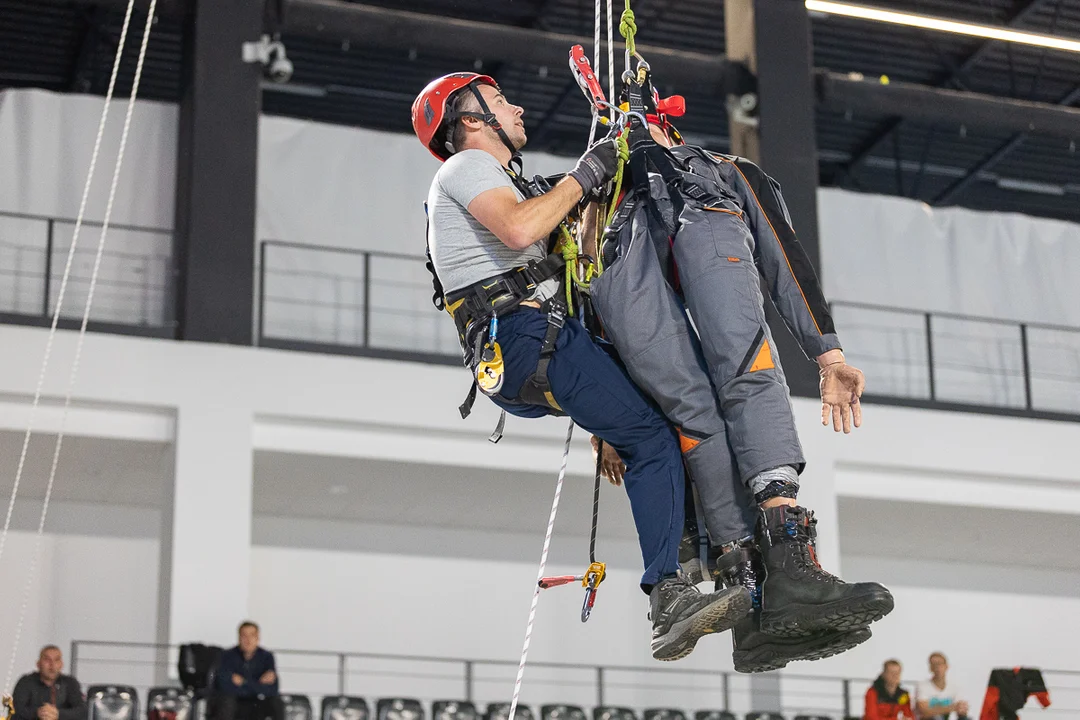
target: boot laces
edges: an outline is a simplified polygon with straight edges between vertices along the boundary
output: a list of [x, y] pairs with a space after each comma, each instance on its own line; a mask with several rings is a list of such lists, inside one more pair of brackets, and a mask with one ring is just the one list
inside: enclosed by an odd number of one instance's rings
[[793, 556], [799, 568], [810, 573], [812, 577], [818, 580], [833, 583], [842, 583], [840, 579], [822, 568], [816, 554], [816, 519], [811, 516], [803, 522], [793, 519], [785, 521], [785, 532], [793, 541], [795, 548]]
[[[686, 574], [678, 570], [675, 577], [660, 581], [667, 586], [661, 592], [674, 594], [668, 598], [666, 605], [662, 599], [657, 607], [656, 618], [651, 610], [647, 616], [650, 621], [662, 621], [680, 609], [680, 607], [688, 601], [692, 601], [693, 596], [702, 594], [698, 588]], [[671, 586], [678, 586], [677, 589]]]

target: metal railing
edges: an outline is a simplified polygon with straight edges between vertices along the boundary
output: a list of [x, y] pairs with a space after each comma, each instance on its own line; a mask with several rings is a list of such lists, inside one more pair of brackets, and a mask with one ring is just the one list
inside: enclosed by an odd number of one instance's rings
[[[97, 279], [91, 316], [91, 327], [112, 332], [148, 335], [169, 335], [174, 327], [172, 233], [162, 229], [112, 223]], [[75, 226], [73, 219], [0, 211], [0, 321], [16, 324], [44, 325], [51, 323]], [[75, 250], [61, 314], [61, 326], [76, 326], [84, 311], [102, 223], [84, 220], [79, 245]]]
[[[536, 661], [529, 664], [528, 681], [521, 701], [525, 704], [567, 703], [584, 707], [610, 705], [638, 708], [668, 707], [686, 710], [715, 709], [744, 713], [754, 709], [781, 708], [788, 714], [823, 714], [838, 718], [861, 713], [862, 696], [869, 680], [781, 673], [775, 688], [751, 688], [750, 676], [730, 672], [667, 667], [611, 666]], [[506, 702], [514, 683], [518, 661], [331, 651], [273, 650], [283, 691], [308, 695], [316, 705], [322, 696], [338, 694], [359, 695], [370, 700], [382, 697], [413, 697], [428, 703], [442, 699], [471, 701], [482, 707], [491, 702]], [[152, 685], [175, 684], [178, 646], [165, 644], [86, 641], [73, 641], [69, 661], [71, 674], [84, 684], [112, 683], [133, 685], [143, 694]]]
[[452, 322], [432, 307], [432, 284], [422, 258], [408, 255], [263, 240], [259, 249], [258, 342], [259, 346], [415, 360], [443, 364], [460, 364], [461, 355]]
[[[761, 677], [730, 672], [662, 666], [643, 667], [541, 662], [530, 662], [523, 704], [567, 703], [584, 707], [610, 705], [636, 708], [667, 707], [689, 711], [704, 709], [742, 712], [775, 708], [790, 718], [797, 714], [822, 715], [838, 719], [862, 715], [864, 696], [873, 679], [794, 674], [783, 671]], [[308, 695], [316, 706], [323, 695], [358, 695], [370, 700], [382, 697], [413, 697], [429, 703], [438, 700], [468, 700], [482, 708], [488, 702], [506, 702], [516, 674], [517, 661], [410, 655], [299, 650], [274, 650], [283, 691]], [[136, 687], [143, 696], [151, 686], [176, 684], [178, 646], [166, 644], [73, 640], [69, 660], [70, 673], [83, 684], [127, 684]], [[1042, 669], [1052, 702], [1050, 709], [1037, 708], [1033, 699], [1023, 716], [1069, 718], [1080, 717], [1080, 671]], [[774, 688], [751, 687], [751, 677], [770, 678]], [[983, 697], [970, 697], [971, 717], [977, 717]], [[901, 683], [911, 689], [915, 682]]]
[[836, 302], [832, 304], [838, 331], [844, 340], [848, 360], [863, 369], [868, 379], [868, 401], [898, 400], [916, 404], [1012, 414], [1080, 419], [1080, 328], [947, 313], [918, 311], [858, 303]]

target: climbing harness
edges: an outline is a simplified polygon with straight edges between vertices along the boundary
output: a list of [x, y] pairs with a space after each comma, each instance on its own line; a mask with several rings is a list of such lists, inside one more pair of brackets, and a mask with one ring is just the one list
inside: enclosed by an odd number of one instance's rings
[[[125, 116], [123, 128], [89, 285], [66, 391], [49, 474], [17, 622], [12, 643], [11, 654], [3, 689], [10, 688], [31, 588], [35, 574], [45, 522], [51, 498], [75, 382], [77, 377], [85, 336], [113, 208], [136, 99], [138, 94], [149, 39], [158, 0], [150, 0], [149, 7]], [[3, 527], [0, 531], [0, 559], [2, 557], [23, 472], [61, 312], [71, 272], [75, 251], [85, 216], [90, 189], [95, 172], [109, 109], [114, 93], [135, 2], [128, 1], [108, 88], [105, 97], [89, 168], [45, 347], [43, 359]]]

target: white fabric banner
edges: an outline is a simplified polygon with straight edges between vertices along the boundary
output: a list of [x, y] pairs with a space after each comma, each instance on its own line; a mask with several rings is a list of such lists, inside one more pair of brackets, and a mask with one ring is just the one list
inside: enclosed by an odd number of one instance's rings
[[[267, 245], [265, 336], [338, 344], [358, 344], [456, 354], [452, 328], [431, 308], [429, 279], [421, 261], [343, 253], [343, 249], [423, 257], [425, 224], [423, 205], [437, 162], [412, 136], [266, 116], [260, 124], [256, 243], [271, 240], [337, 249], [322, 251]], [[877, 380], [874, 391], [916, 397], [930, 397], [925, 312], [954, 313], [1015, 321], [1080, 327], [1080, 225], [1020, 215], [933, 208], [908, 199], [824, 189], [819, 192], [822, 280], [846, 348]], [[76, 215], [103, 102], [102, 98], [13, 89], [0, 94], [0, 312], [40, 312], [47, 227], [54, 231], [53, 276], [59, 275], [71, 234], [71, 223], [10, 216], [14, 213], [72, 220]], [[931, 333], [936, 398], [1022, 407], [1025, 402], [1020, 327], [934, 317]], [[170, 230], [173, 223], [177, 117], [175, 106], [140, 100], [134, 116], [112, 222]], [[118, 230], [111, 234], [95, 319], [152, 323], [160, 320], [168, 291], [169, 234]], [[1031, 360], [1033, 405], [1080, 412], [1080, 333], [1030, 328], [1026, 339]], [[122, 125], [124, 100], [113, 104], [87, 212], [88, 220], [101, 221]], [[527, 173], [549, 175], [569, 169], [574, 158], [526, 155]], [[76, 266], [73, 294], [85, 287], [97, 232], [88, 228]], [[852, 308], [844, 303], [868, 304], [916, 312]]]

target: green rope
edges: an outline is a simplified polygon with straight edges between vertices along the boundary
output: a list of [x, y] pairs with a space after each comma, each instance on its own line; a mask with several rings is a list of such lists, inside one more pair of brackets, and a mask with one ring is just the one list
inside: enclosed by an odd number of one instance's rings
[[634, 14], [630, 6], [630, 0], [626, 0], [625, 5], [625, 9], [621, 17], [619, 30], [621, 35], [625, 39], [626, 49], [631, 55], [636, 54], [635, 37], [637, 30]]
[[[610, 206], [604, 221], [603, 226], [599, 229], [597, 241], [595, 266], [596, 270], [595, 276], [599, 277], [603, 271], [602, 244], [604, 231], [611, 223], [617, 210], [618, 200], [622, 187], [625, 166], [629, 159], [629, 147], [625, 136], [621, 135], [616, 138], [618, 149], [618, 155], [619, 161], [617, 171], [614, 178], [614, 185], [610, 199]], [[598, 212], [597, 223], [602, 219]]]

